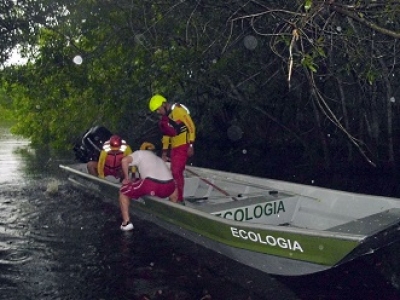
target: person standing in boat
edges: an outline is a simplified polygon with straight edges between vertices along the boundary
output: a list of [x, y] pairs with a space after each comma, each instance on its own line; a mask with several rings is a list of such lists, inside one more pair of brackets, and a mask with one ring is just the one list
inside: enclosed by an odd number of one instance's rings
[[[156, 196], [162, 198], [167, 198], [175, 191], [175, 183], [171, 171], [163, 160], [153, 152], [155, 146], [148, 145], [148, 147], [144, 147], [145, 142], [140, 148], [149, 150], [138, 150], [129, 155], [124, 157], [121, 162], [123, 176], [122, 185], [119, 192], [119, 201], [122, 218], [122, 222], [120, 229], [124, 231], [128, 231], [134, 228], [130, 220], [129, 213], [129, 209], [131, 198], [136, 200], [139, 198], [146, 195]], [[139, 175], [139, 178], [130, 178], [130, 171], [133, 166]]]
[[92, 175], [97, 176], [100, 178], [104, 178], [107, 176], [113, 176], [118, 179], [122, 178], [121, 161], [123, 157], [132, 153], [130, 146], [121, 137], [117, 135], [112, 135], [109, 140], [104, 143], [98, 161], [89, 161], [87, 164], [88, 173]]
[[[170, 197], [171, 202], [183, 202], [184, 178], [184, 172], [187, 159], [194, 155], [195, 129], [195, 125], [187, 108], [183, 105], [178, 103], [172, 104], [167, 102], [166, 98], [156, 93], [149, 101], [149, 108], [151, 112], [157, 112], [161, 117], [159, 124], [160, 129], [163, 134], [162, 142], [163, 146], [162, 159], [166, 161], [170, 160], [171, 164], [171, 169], [176, 185], [176, 191]], [[168, 158], [168, 152], [170, 149], [170, 155]]]

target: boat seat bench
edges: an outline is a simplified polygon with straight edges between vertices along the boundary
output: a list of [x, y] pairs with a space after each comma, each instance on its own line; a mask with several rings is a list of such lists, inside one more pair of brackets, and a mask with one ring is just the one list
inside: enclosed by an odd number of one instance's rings
[[375, 231], [383, 230], [389, 226], [400, 222], [400, 208], [392, 208], [381, 212], [367, 216], [363, 218], [358, 219], [336, 226], [327, 229], [327, 231], [349, 233], [365, 235], [370, 234]]

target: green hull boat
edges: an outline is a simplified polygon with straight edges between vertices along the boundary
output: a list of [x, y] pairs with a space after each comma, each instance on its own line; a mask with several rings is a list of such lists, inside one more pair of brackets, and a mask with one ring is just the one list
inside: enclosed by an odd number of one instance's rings
[[[140, 218], [145, 219], [196, 243], [213, 250], [243, 264], [273, 275], [294, 276], [306, 275], [323, 271], [336, 267], [364, 255], [371, 254], [376, 250], [399, 240], [400, 236], [400, 199], [359, 194], [245, 175], [195, 167], [187, 167], [185, 181], [185, 205], [176, 204], [164, 199], [148, 196], [132, 201], [130, 213]], [[111, 178], [101, 179], [87, 174], [86, 164], [59, 165], [67, 174], [71, 183], [88, 191], [99, 193], [104, 200], [118, 205], [118, 192], [120, 184]]]

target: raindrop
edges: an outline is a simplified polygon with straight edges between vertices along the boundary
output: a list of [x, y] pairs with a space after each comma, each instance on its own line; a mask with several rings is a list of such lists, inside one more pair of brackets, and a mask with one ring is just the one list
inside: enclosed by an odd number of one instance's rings
[[83, 61], [82, 57], [80, 55], [76, 55], [73, 59], [73, 62], [78, 65], [81, 65]]
[[248, 35], [244, 38], [243, 42], [245, 47], [250, 50], [254, 50], [257, 47], [258, 43], [257, 38], [252, 35]]
[[134, 38], [135, 42], [136, 43], [140, 45], [144, 45], [145, 39], [144, 35], [142, 34], [136, 34]]
[[237, 141], [241, 139], [243, 135], [243, 131], [242, 130], [239, 126], [233, 125], [229, 127], [227, 131], [228, 138], [233, 141]]

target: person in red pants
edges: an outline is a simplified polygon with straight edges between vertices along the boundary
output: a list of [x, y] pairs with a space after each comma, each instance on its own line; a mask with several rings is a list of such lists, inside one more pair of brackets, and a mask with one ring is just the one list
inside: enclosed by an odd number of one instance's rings
[[[194, 154], [195, 130], [195, 125], [187, 108], [183, 105], [179, 103], [172, 104], [167, 102], [166, 98], [159, 94], [155, 94], [149, 101], [149, 107], [150, 111], [158, 113], [161, 117], [159, 124], [160, 129], [163, 134], [162, 142], [163, 146], [162, 159], [165, 161], [170, 160], [171, 164], [171, 170], [176, 186], [175, 192], [169, 197], [171, 201], [181, 203], [185, 200], [183, 199], [184, 181], [184, 172], [187, 159]], [[168, 159], [168, 152], [170, 149], [170, 156]]]
[[[130, 221], [129, 208], [131, 200], [136, 200], [141, 197], [147, 195], [156, 196], [162, 198], [167, 198], [175, 191], [175, 183], [171, 171], [163, 160], [153, 152], [154, 146], [150, 145], [150, 147], [141, 147], [141, 149], [150, 149], [148, 150], [139, 150], [135, 151], [131, 154], [124, 157], [121, 162], [123, 176], [122, 185], [120, 188], [119, 197], [119, 201], [122, 218], [122, 222], [120, 229], [124, 231], [128, 231], [134, 229], [133, 225]], [[140, 177], [138, 178], [135, 176], [131, 179], [130, 171], [133, 166]]]

